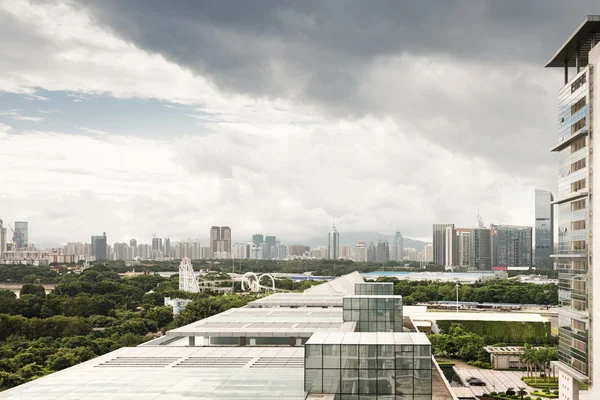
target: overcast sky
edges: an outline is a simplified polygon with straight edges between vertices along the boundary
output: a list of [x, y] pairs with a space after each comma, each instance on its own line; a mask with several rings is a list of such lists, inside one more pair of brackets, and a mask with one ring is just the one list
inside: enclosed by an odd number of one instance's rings
[[556, 190], [556, 156], [548, 151], [556, 143], [556, 94], [562, 82], [562, 71], [543, 69], [544, 64], [587, 14], [600, 13], [597, 1], [419, 1], [238, 1], [87, 0], [43, 1], [0, 0], [0, 216], [6, 223], [24, 219], [30, 223], [30, 241], [47, 244], [89, 240], [90, 235], [106, 231], [111, 243], [135, 237], [145, 242], [151, 235], [206, 239], [211, 225], [231, 225], [234, 239], [245, 240], [254, 232], [274, 234], [289, 242], [326, 234], [334, 220], [340, 231], [403, 232], [405, 237], [430, 238], [431, 224], [452, 222], [462, 227], [475, 226], [478, 206], [485, 223], [534, 225], [534, 188]]

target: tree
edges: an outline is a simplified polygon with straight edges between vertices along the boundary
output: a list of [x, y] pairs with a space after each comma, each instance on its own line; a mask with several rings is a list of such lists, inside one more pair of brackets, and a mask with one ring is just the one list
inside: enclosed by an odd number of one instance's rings
[[70, 349], [60, 349], [59, 351], [49, 356], [46, 362], [46, 367], [53, 371], [59, 371], [66, 368], [70, 367], [80, 362], [80, 359], [76, 357]]
[[146, 318], [156, 321], [157, 327], [164, 327], [173, 321], [173, 312], [171, 307], [161, 306], [159, 307], [155, 307], [148, 310], [145, 315]]
[[518, 387], [516, 391], [516, 395], [519, 396], [520, 396], [521, 400], [523, 400], [524, 396], [526, 396], [528, 394], [524, 387]]
[[21, 289], [20, 292], [20, 298], [24, 295], [33, 295], [41, 297], [45, 297], [46, 294], [44, 286], [35, 284], [24, 284]]

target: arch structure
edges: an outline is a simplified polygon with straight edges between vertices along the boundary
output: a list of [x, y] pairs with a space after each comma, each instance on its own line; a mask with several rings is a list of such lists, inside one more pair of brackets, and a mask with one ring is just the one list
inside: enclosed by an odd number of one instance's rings
[[[243, 291], [248, 290], [254, 292], [259, 292], [262, 290], [266, 291], [271, 290], [274, 292], [276, 291], [275, 285], [275, 281], [272, 275], [266, 273], [259, 276], [252, 272], [248, 272], [243, 275], [241, 283], [241, 287]], [[271, 282], [271, 286], [266, 286], [259, 284], [264, 277], [270, 278]]]
[[179, 290], [187, 292], [197, 293], [201, 291], [196, 277], [194, 273], [193, 267], [190, 258], [184, 257], [181, 262], [179, 268]]

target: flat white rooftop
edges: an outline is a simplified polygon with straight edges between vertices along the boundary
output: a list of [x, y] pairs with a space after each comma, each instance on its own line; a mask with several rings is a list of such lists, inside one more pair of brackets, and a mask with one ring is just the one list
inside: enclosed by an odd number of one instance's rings
[[97, 358], [0, 393], [0, 399], [19, 400], [28, 399], [51, 400], [101, 400], [146, 400], [150, 399], [171, 400], [196, 399], [204, 400], [223, 399], [269, 399], [304, 400], [303, 376], [304, 348], [272, 347], [265, 348], [219, 347], [185, 348], [181, 347], [136, 347], [120, 349]]
[[166, 335], [171, 337], [192, 336], [201, 336], [205, 337], [226, 336], [273, 337], [310, 337], [313, 332], [341, 332], [354, 330], [355, 323], [349, 322], [343, 322], [343, 308], [326, 308], [300, 307], [298, 308], [241, 308], [231, 309], [217, 315], [168, 331]]
[[292, 306], [299, 307], [341, 307], [344, 294], [327, 294], [293, 293], [276, 293], [248, 303], [246, 307], [250, 308], [281, 307], [288, 307]]
[[492, 321], [515, 322], [538, 322], [542, 323], [549, 322], [548, 319], [538, 314], [533, 313], [491, 312], [423, 312], [413, 311], [409, 308], [404, 308], [404, 315], [409, 317], [414, 321], [440, 321], [444, 320], [461, 321]]

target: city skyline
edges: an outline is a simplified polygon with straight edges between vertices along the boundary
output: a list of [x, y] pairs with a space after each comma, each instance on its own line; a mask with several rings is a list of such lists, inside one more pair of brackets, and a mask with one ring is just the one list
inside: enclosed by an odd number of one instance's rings
[[[222, 10], [207, 6], [196, 22], [201, 35], [185, 30], [179, 39], [161, 32], [189, 26], [178, 22], [191, 16], [176, 7], [164, 13], [158, 3], [151, 22], [136, 14], [135, 1], [113, 14], [114, 2], [71, 1], [67, 2], [0, 2], [1, 36], [11, 43], [26, 42], [32, 51], [24, 54], [2, 48], [4, 78], [0, 82], [0, 168], [5, 172], [0, 207], [5, 219], [29, 221], [36, 228], [37, 242], [63, 243], [105, 230], [118, 240], [149, 235], [159, 226], [174, 238], [198, 237], [199, 227], [220, 223], [234, 225], [244, 237], [255, 231], [272, 231], [293, 241], [321, 234], [333, 219], [347, 231], [393, 231], [398, 224], [408, 237], [427, 238], [430, 225], [450, 214], [459, 226], [470, 226], [479, 206], [484, 218], [516, 225], [531, 224], [533, 189], [539, 187], [556, 193], [555, 158], [545, 150], [553, 146], [555, 103], [551, 100], [559, 85], [560, 71], [539, 71], [539, 66], [553, 48], [594, 4], [590, 1], [573, 6], [554, 1], [541, 12], [513, 3], [505, 11], [492, 4], [470, 7], [416, 5], [399, 9], [397, 5], [344, 6], [333, 1], [327, 9], [313, 2], [298, 9], [290, 4], [255, 4], [256, 13], [241, 7], [228, 11], [240, 25], [221, 17]], [[431, 41], [431, 30], [414, 27], [413, 23], [443, 18], [446, 31], [458, 32]], [[271, 42], [273, 31], [257, 34], [256, 26], [282, 26], [280, 41]], [[224, 43], [209, 32], [224, 31], [237, 40]], [[133, 20], [127, 27], [105, 15], [118, 15]], [[350, 29], [364, 25], [364, 40], [358, 40]], [[369, 22], [374, 17], [390, 32], [385, 34]], [[523, 43], [545, 37], [533, 51]], [[483, 38], [474, 48], [465, 45], [474, 36]], [[464, 30], [463, 20], [483, 21]], [[340, 30], [341, 36], [320, 29], [320, 25]], [[309, 24], [315, 14], [323, 16], [319, 23]], [[261, 54], [248, 52], [249, 47], [261, 49]], [[159, 44], [150, 39], [155, 33], [160, 37]], [[342, 43], [332, 42], [332, 37], [344, 38]], [[389, 16], [401, 14], [401, 22]]]

